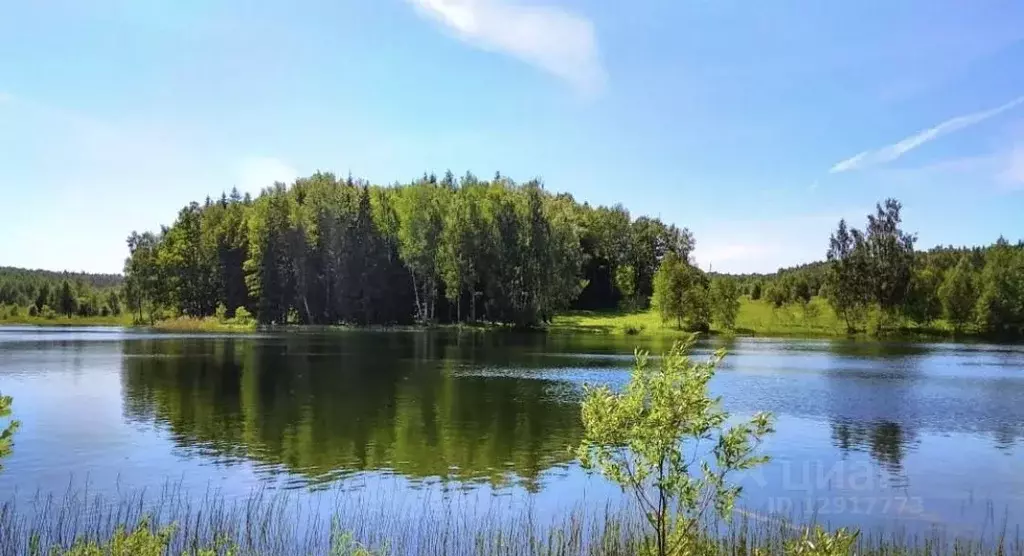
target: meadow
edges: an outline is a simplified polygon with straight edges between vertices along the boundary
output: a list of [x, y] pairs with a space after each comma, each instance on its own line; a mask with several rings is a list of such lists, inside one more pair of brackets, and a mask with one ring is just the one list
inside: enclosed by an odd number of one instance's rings
[[[748, 296], [742, 296], [735, 326], [728, 330], [713, 321], [710, 332], [714, 334], [783, 337], [845, 337], [850, 335], [826, 299], [816, 296], [807, 304], [792, 303], [777, 307], [764, 300], [753, 300]], [[638, 311], [572, 311], [555, 316], [549, 327], [550, 331], [642, 336], [684, 337], [688, 332], [678, 328], [674, 322], [663, 322], [656, 309]], [[886, 323], [886, 328], [879, 334], [880, 314], [870, 313], [860, 336], [888, 336], [934, 338], [951, 337], [954, 329], [942, 320], [935, 321], [926, 326], [922, 326], [907, 320]], [[972, 331], [968, 328], [964, 334], [969, 336]]]

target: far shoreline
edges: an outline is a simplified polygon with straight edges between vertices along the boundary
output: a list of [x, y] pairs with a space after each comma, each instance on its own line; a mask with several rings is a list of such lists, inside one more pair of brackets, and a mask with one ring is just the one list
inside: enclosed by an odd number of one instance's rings
[[[350, 331], [401, 332], [452, 331], [462, 333], [517, 333], [555, 335], [576, 334], [620, 339], [633, 338], [640, 340], [663, 339], [667, 340], [684, 339], [693, 332], [662, 324], [655, 310], [635, 311], [608, 310], [604, 311], [570, 311], [557, 315], [543, 326], [528, 328], [489, 323], [452, 323], [381, 325], [340, 324], [336, 325], [306, 325], [302, 324], [264, 325], [253, 321], [241, 323], [229, 319], [181, 317], [148, 323], [137, 323], [128, 315], [100, 317], [60, 317], [52, 319], [24, 316], [0, 320], [0, 327], [29, 326], [44, 328], [110, 327], [171, 333], [219, 333], [242, 334], [266, 332], [327, 332]], [[714, 328], [699, 332], [702, 336], [720, 338], [845, 339], [869, 342], [903, 341], [912, 342], [965, 343], [988, 342], [1003, 344], [1020, 344], [1020, 338], [1001, 338], [971, 330], [956, 333], [941, 321], [927, 326], [899, 326], [873, 333], [863, 329], [850, 334], [831, 316], [820, 310], [824, 300], [816, 299], [818, 317], [813, 319], [794, 317], [794, 313], [808, 310], [789, 307], [773, 308], [764, 303], [744, 298], [736, 328], [729, 330]]]

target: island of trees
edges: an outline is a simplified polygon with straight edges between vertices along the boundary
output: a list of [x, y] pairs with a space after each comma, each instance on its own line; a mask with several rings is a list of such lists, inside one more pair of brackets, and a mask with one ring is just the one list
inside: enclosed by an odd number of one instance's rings
[[253, 199], [235, 192], [184, 207], [173, 224], [157, 233], [133, 233], [128, 240], [130, 255], [125, 266], [125, 298], [138, 316], [172, 314], [200, 317], [222, 313], [230, 318], [241, 311], [263, 323], [336, 324], [384, 324], [486, 322], [535, 327], [568, 308], [613, 308], [622, 303], [642, 304], [652, 295], [654, 275], [666, 254], [687, 260], [694, 244], [690, 232], [649, 217], [632, 219], [624, 207], [590, 207], [565, 194], [553, 195], [535, 181], [519, 184], [499, 174], [489, 181], [467, 174], [458, 180], [449, 172], [439, 179], [431, 174], [410, 184], [381, 187], [320, 172], [291, 185], [275, 184]]

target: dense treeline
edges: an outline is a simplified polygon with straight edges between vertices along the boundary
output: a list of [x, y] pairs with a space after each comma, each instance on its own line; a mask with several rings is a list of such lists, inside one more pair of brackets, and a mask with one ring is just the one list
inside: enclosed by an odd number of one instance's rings
[[[770, 275], [711, 276], [711, 280], [731, 281], [753, 300], [762, 299], [775, 307], [797, 302], [805, 307], [805, 314], [812, 314], [810, 302], [815, 295], [825, 298], [849, 332], [868, 330], [876, 333], [896, 328], [931, 327], [941, 319], [955, 332], [967, 331], [994, 336], [1024, 336], [1024, 242], [1012, 244], [1002, 237], [988, 247], [938, 247], [925, 251], [915, 251], [916, 236], [901, 230], [901, 203], [889, 198], [869, 216], [864, 230], [851, 227], [842, 219], [831, 236], [825, 262], [817, 262], [778, 271]], [[691, 328], [706, 328], [710, 309], [717, 305], [708, 287], [709, 279], [686, 264], [673, 271], [674, 261], [666, 260], [664, 291], [684, 291], [659, 304], [666, 321], [674, 316], [680, 325], [685, 321]], [[660, 302], [662, 294], [656, 287], [655, 300]]]
[[925, 252], [914, 253], [916, 237], [900, 230], [900, 203], [892, 198], [877, 206], [876, 214], [868, 216], [867, 226], [863, 231], [850, 227], [842, 220], [830, 239], [828, 254], [829, 265], [825, 285], [830, 304], [851, 330], [857, 330], [867, 312], [874, 309], [881, 316], [879, 329], [903, 317], [924, 326], [943, 317], [956, 332], [970, 328], [990, 335], [1017, 336], [1024, 333], [1024, 241], [1013, 245], [1003, 238], [986, 248], [938, 248]]
[[827, 262], [817, 261], [793, 267], [780, 269], [774, 273], [768, 274], [750, 274], [730, 275], [724, 276], [735, 281], [743, 294], [747, 295], [754, 300], [764, 299], [777, 307], [796, 302], [806, 303], [812, 298], [820, 294], [824, 285], [828, 267]]
[[86, 317], [116, 315], [121, 313], [121, 301], [119, 292], [123, 278], [118, 275], [59, 272], [0, 267], [0, 317], [19, 316], [22, 311], [31, 316], [79, 316]]
[[687, 259], [694, 243], [689, 232], [647, 217], [633, 219], [623, 207], [594, 207], [576, 202], [569, 194], [551, 195], [535, 180], [520, 185], [499, 174], [487, 182], [469, 174], [458, 180], [449, 171], [441, 180], [430, 174], [408, 185], [377, 186], [324, 173], [267, 188], [255, 199], [233, 193], [183, 207], [174, 223], [157, 233], [133, 233], [128, 240], [130, 254], [125, 266], [125, 297], [138, 319], [175, 314], [197, 317], [221, 314], [231, 318], [240, 310], [264, 323], [335, 324], [384, 324], [422, 322], [491, 322], [530, 326], [544, 322], [561, 309], [644, 306], [652, 293], [655, 273], [666, 253]]

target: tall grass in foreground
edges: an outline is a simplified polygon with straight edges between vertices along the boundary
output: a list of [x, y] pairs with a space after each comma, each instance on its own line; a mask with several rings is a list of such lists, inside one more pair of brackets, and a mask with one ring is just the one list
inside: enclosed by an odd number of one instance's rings
[[[244, 498], [231, 499], [211, 491], [196, 500], [172, 485], [151, 497], [142, 492], [113, 499], [70, 490], [62, 496], [37, 496], [26, 503], [7, 502], [0, 506], [0, 555], [45, 554], [99, 555], [104, 554], [192, 554], [210, 556], [226, 554], [435, 555], [592, 555], [607, 556], [636, 554], [646, 532], [640, 517], [628, 507], [571, 508], [553, 517], [514, 498], [488, 497], [486, 503], [459, 494], [394, 499], [385, 494], [337, 489], [310, 496], [260, 490]], [[699, 554], [846, 554], [822, 551], [812, 532], [783, 518], [742, 514], [728, 525], [704, 528]], [[938, 529], [923, 535], [899, 531], [858, 534], [853, 553], [882, 555], [989, 554], [1024, 556], [1024, 545], [1019, 532], [997, 532], [985, 538], [951, 538]]]

